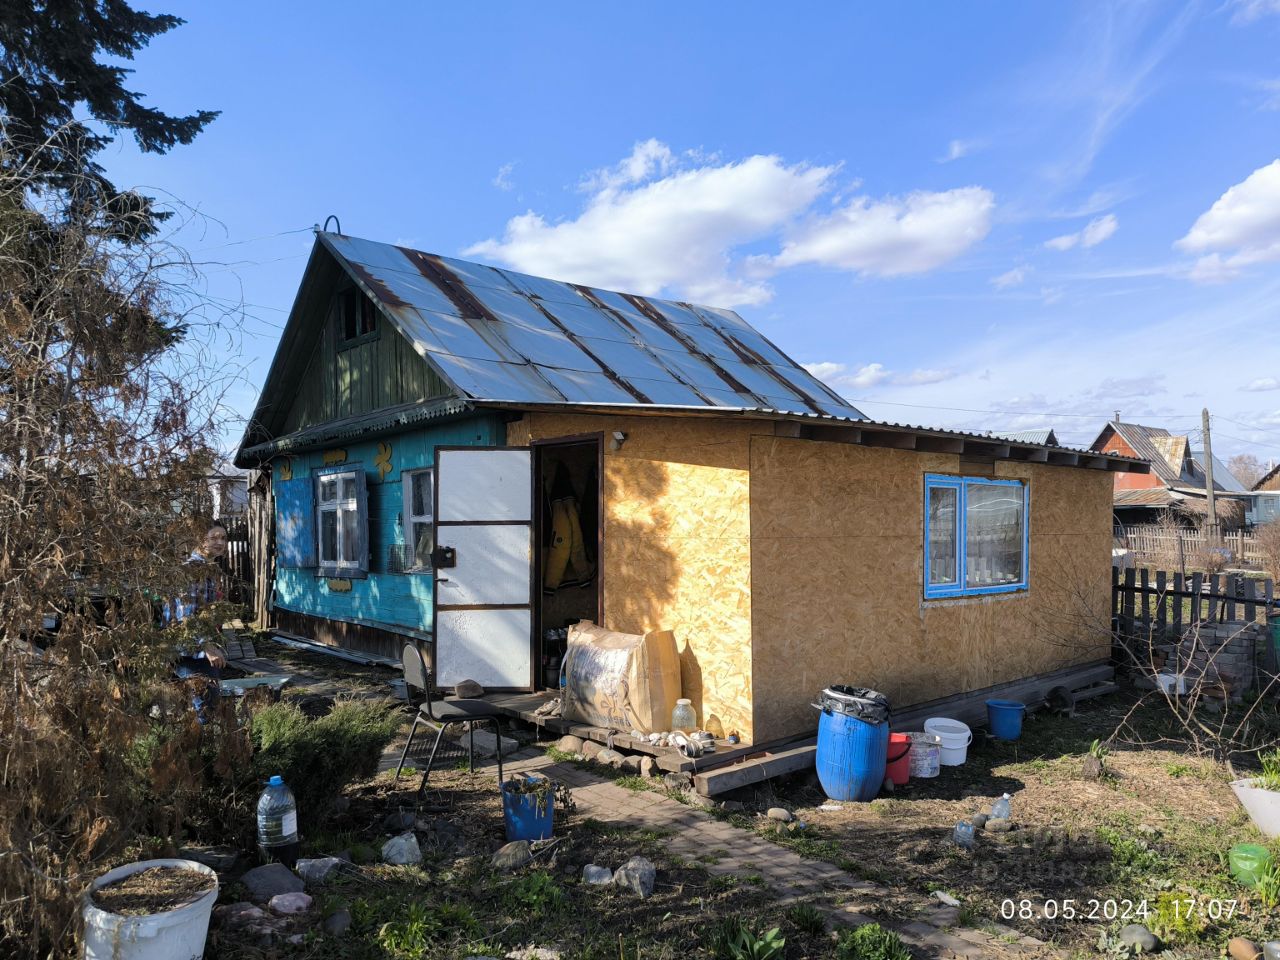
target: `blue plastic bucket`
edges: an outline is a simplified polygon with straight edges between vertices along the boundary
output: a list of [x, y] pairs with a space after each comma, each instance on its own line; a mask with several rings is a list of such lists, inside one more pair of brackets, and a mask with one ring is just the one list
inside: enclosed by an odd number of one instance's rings
[[1027, 706], [1021, 702], [995, 699], [986, 701], [988, 716], [988, 725], [991, 735], [997, 739], [1010, 741], [1020, 739], [1023, 718]]
[[[505, 828], [508, 842], [520, 840], [543, 840], [551, 838], [553, 831], [554, 798], [552, 786], [548, 780], [546, 792], [541, 794], [517, 793], [510, 791], [506, 784], [502, 784], [502, 799]], [[547, 778], [530, 775], [530, 780], [543, 781]]]
[[888, 722], [872, 724], [839, 712], [824, 711], [820, 714], [815, 762], [820, 783], [828, 798], [839, 801], [869, 801], [877, 796], [884, 783], [890, 729]]

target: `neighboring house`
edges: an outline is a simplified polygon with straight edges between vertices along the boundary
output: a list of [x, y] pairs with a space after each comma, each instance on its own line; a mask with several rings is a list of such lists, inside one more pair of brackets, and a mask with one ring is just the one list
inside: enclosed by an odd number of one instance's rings
[[1248, 516], [1248, 521], [1251, 526], [1257, 526], [1272, 522], [1280, 521], [1280, 464], [1276, 464], [1252, 487]]
[[290, 317], [236, 461], [240, 467], [270, 464], [276, 507], [275, 617], [284, 630], [395, 656], [405, 636], [426, 640], [441, 685], [472, 677], [491, 689], [532, 689], [552, 680], [564, 625], [585, 618], [623, 632], [674, 630], [681, 655], [683, 689], [700, 714], [754, 743], [813, 729], [815, 694], [835, 681], [875, 687], [903, 706], [1106, 659], [1110, 650], [1111, 471], [1145, 471], [1141, 461], [1040, 444], [871, 421], [730, 311], [561, 283], [341, 235], [319, 232]]
[[248, 505], [248, 479], [245, 474], [223, 472], [206, 477], [213, 517], [222, 520], [237, 519], [245, 515]]
[[[1198, 526], [1206, 521], [1207, 513], [1205, 451], [1192, 448], [1189, 436], [1173, 434], [1162, 428], [1110, 421], [1089, 448], [1095, 451], [1139, 458], [1150, 462], [1150, 471], [1143, 473], [1117, 472], [1114, 476], [1114, 513], [1116, 522], [1127, 525], [1156, 522], [1163, 515], [1171, 514], [1184, 524]], [[1219, 526], [1224, 529], [1234, 529], [1244, 524], [1247, 492], [1221, 460], [1213, 458], [1215, 505]]]
[[1060, 446], [1059, 442], [1053, 429], [1047, 428], [1045, 429], [1031, 429], [1020, 431], [991, 434], [1007, 440], [1050, 446]]

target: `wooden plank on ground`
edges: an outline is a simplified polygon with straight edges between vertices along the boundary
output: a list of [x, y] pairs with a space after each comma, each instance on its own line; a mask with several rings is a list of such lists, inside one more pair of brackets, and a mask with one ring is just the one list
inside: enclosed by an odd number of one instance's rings
[[816, 737], [808, 741], [767, 755], [761, 758], [750, 760], [696, 774], [694, 778], [695, 791], [704, 796], [712, 796], [788, 774], [794, 773], [814, 767], [816, 753]]

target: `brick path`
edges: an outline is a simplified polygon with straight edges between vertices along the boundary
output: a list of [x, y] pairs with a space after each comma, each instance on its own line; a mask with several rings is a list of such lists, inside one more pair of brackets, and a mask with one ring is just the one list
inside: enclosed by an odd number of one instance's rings
[[[774, 894], [781, 906], [805, 901], [825, 911], [835, 924], [858, 925], [874, 921], [867, 913], [888, 891], [870, 882], [854, 878], [834, 864], [808, 858], [660, 793], [625, 789], [579, 765], [552, 761], [540, 748], [526, 748], [504, 758], [504, 770], [539, 771], [570, 786], [579, 815], [634, 828], [649, 828], [665, 832], [667, 852], [701, 864], [711, 874], [759, 875]], [[999, 934], [953, 926], [959, 909], [922, 899], [921, 917], [906, 923], [889, 924], [919, 955], [934, 958], [987, 958], [991, 960], [1061, 957], [1066, 956], [1039, 941], [998, 925], [988, 926]], [[380, 768], [393, 770], [403, 742], [385, 752]], [[717, 858], [712, 863], [704, 859], [709, 853]], [[486, 762], [486, 770], [497, 766]]]

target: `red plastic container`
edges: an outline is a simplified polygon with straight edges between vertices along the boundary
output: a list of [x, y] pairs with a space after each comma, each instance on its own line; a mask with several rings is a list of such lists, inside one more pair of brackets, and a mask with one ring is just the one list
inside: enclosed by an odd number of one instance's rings
[[897, 786], [901, 786], [909, 782], [910, 772], [910, 764], [909, 755], [911, 747], [911, 739], [906, 733], [890, 733], [887, 754], [886, 776]]

